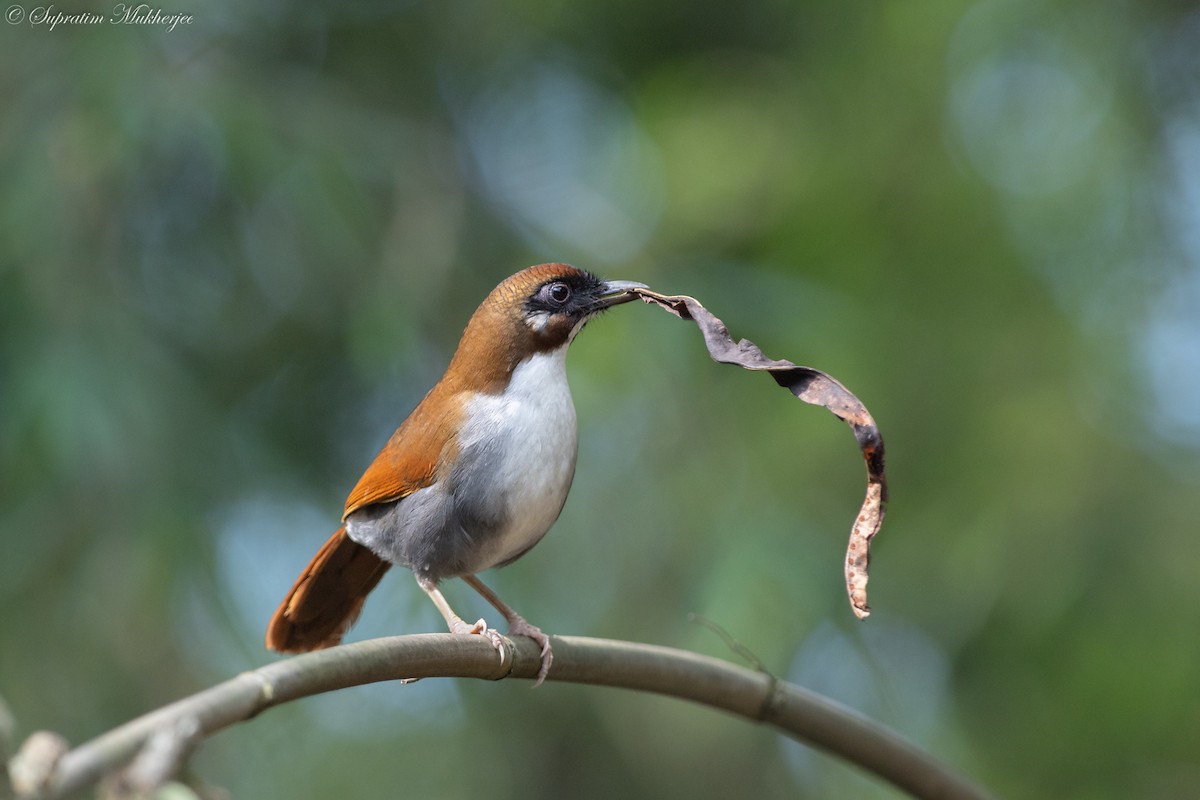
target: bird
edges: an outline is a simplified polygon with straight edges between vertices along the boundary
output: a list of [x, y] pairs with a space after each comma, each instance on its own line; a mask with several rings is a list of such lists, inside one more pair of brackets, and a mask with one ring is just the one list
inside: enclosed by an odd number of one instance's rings
[[399, 426], [347, 496], [340, 525], [299, 576], [268, 623], [265, 639], [267, 649], [284, 653], [317, 650], [338, 644], [360, 613], [367, 596], [392, 565], [408, 567], [454, 633], [485, 635], [499, 651], [503, 639], [481, 619], [469, 624], [455, 613], [438, 586], [447, 579], [462, 578], [507, 620], [509, 636], [527, 636], [541, 646], [541, 662], [534, 687], [546, 680], [554, 657], [549, 637], [504, 602], [476, 576], [479, 572], [514, 562], [538, 543], [559, 517], [573, 480], [578, 446], [577, 420], [565, 369], [566, 350], [584, 325], [603, 310], [633, 300], [646, 285], [631, 281], [607, 281], [565, 263], [547, 263], [529, 267], [505, 279], [484, 299], [470, 319], [444, 375]]

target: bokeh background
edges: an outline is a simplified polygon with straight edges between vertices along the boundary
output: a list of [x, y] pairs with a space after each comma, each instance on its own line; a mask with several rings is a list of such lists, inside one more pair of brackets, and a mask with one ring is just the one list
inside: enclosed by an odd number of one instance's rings
[[[559, 259], [698, 299], [769, 354], [830, 371], [868, 403], [887, 439], [893, 505], [874, 550], [871, 619], [857, 623], [845, 600], [840, 561], [865, 478], [850, 432], [828, 413], [798, 403], [766, 379], [709, 362], [695, 329], [649, 306], [625, 305], [588, 326], [569, 358], [582, 435], [575, 489], [553, 533], [522, 562], [487, 577], [507, 600], [548, 631], [662, 643], [738, 660], [690, 611], [719, 623], [774, 671], [880, 719], [1010, 798], [1175, 798], [1200, 794], [1200, 234], [1200, 15], [1184, 2], [981, 0], [974, 2], [453, 2], [217, 3], [161, 7], [194, 17], [178, 27], [110, 23], [111, 7], [63, 2], [54, 10], [100, 14], [101, 24], [36, 24], [37, 6], [0, 25], [0, 686], [24, 734], [47, 727], [80, 742], [140, 713], [275, 658], [260, 645], [265, 622], [294, 576], [334, 527], [345, 495], [390, 432], [440, 375], [473, 308], [497, 281], [527, 264]], [[895, 797], [894, 791], [762, 728], [673, 701], [602, 689], [431, 680], [351, 690], [277, 709], [208, 741], [193, 762], [197, 776], [240, 797]], [[351, 638], [442, 629], [439, 615], [405, 575], [393, 572], [372, 598]], [[447, 590], [465, 617], [487, 611], [461, 583]]]

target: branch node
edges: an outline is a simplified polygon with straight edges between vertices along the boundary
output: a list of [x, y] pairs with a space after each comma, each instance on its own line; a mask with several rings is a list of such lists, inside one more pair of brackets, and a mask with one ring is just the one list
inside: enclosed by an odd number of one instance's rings
[[497, 649], [500, 659], [499, 671], [492, 680], [498, 681], [511, 677], [515, 665], [516, 649], [516, 644], [507, 636], [499, 634], [496, 641]]
[[8, 763], [9, 780], [17, 798], [39, 798], [48, 787], [54, 776], [60, 759], [69, 751], [69, 745], [66, 739], [57, 733], [46, 731], [37, 731], [30, 735]]
[[259, 698], [264, 706], [269, 706], [274, 703], [275, 695], [275, 682], [260, 670], [252, 670], [241, 673], [259, 683]]
[[203, 734], [199, 719], [194, 715], [188, 714], [171, 721], [153, 732], [128, 768], [104, 782], [100, 794], [106, 800], [122, 800], [148, 797], [178, 773]]
[[763, 701], [757, 712], [757, 721], [772, 724], [778, 720], [779, 710], [785, 703], [785, 694], [782, 684], [776, 676], [764, 670], [763, 674], [768, 678], [768, 684]]

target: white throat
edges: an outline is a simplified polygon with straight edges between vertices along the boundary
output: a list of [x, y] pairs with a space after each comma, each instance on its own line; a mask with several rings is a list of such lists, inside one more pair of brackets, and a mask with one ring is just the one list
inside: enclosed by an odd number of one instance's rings
[[498, 395], [477, 394], [467, 403], [467, 421], [460, 433], [460, 451], [488, 473], [464, 476], [477, 488], [470, 494], [487, 507], [488, 514], [506, 520], [476, 567], [478, 571], [515, 558], [538, 541], [557, 518], [565, 502], [574, 473], [577, 450], [577, 420], [564, 365], [568, 343], [555, 350], [536, 354], [517, 365], [505, 390]]

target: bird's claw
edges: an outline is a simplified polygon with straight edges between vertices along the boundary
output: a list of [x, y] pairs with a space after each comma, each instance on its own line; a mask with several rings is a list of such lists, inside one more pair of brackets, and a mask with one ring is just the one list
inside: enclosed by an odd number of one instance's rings
[[[553, 660], [553, 654], [549, 636], [540, 629], [514, 613], [509, 621], [508, 636], [523, 636], [531, 639], [541, 646], [541, 665], [531, 688], [535, 688], [543, 683], [547, 677]], [[504, 636], [494, 629], [488, 627], [486, 621], [481, 618], [471, 625], [458, 618], [451, 626], [451, 631], [456, 634], [481, 635], [487, 637], [495, 649], [500, 653], [502, 664], [506, 663], [511, 664], [512, 654], [511, 649], [506, 646]]]
[[543, 683], [548, 675], [550, 667], [553, 661], [553, 654], [549, 636], [538, 627], [533, 625], [520, 616], [516, 616], [509, 624], [508, 636], [524, 636], [533, 640], [541, 646], [541, 664], [534, 683], [531, 688], [535, 688]]
[[489, 627], [484, 619], [480, 618], [475, 623], [470, 625], [464, 621], [458, 620], [452, 627], [452, 633], [459, 634], [485, 636], [500, 655], [502, 665], [507, 664], [511, 666], [512, 656], [510, 648], [506, 646], [504, 636], [498, 631]]

